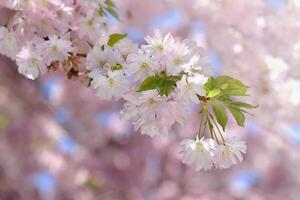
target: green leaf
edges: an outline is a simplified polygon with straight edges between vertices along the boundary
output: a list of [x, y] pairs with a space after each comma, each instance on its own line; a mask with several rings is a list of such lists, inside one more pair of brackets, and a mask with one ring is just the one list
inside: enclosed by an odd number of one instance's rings
[[141, 84], [138, 90], [138, 92], [140, 92], [150, 90], [157, 89], [159, 85], [159, 83], [162, 79], [158, 76], [156, 75], [154, 76], [150, 76], [145, 79]]
[[109, 40], [107, 44], [111, 47], [113, 46], [128, 35], [124, 34], [121, 34], [115, 33], [116, 34], [112, 34], [109, 36]]
[[105, 0], [105, 4], [110, 7], [116, 8], [116, 7], [115, 3], [111, 0]]
[[258, 107], [258, 105], [253, 105], [243, 102], [232, 102], [233, 105], [239, 107], [250, 109], [254, 109]]
[[225, 129], [228, 119], [225, 109], [225, 107], [224, 106], [220, 104], [214, 103], [213, 105], [212, 103], [212, 108], [215, 116], [216, 116], [218, 122], [221, 126], [224, 132], [225, 130]]
[[207, 96], [211, 98], [216, 96], [220, 94], [221, 93], [220, 89], [214, 89], [210, 91], [209, 91]]
[[104, 12], [105, 13], [102, 7], [99, 7], [98, 12], [99, 16], [104, 16]]
[[112, 71], [115, 71], [123, 69], [123, 66], [119, 64], [116, 65], [112, 67], [111, 68]]
[[228, 107], [229, 110], [233, 116], [238, 125], [243, 127], [244, 125], [245, 120], [245, 116], [243, 112], [239, 109], [234, 107]]
[[209, 77], [207, 81], [204, 85], [204, 90], [206, 91], [206, 95], [208, 95], [210, 91], [214, 89], [214, 78], [213, 77]]
[[173, 87], [176, 83], [176, 81], [170, 80], [166, 80], [162, 79], [162, 82], [161, 80], [158, 86], [158, 89], [161, 95], [165, 95], [167, 96], [173, 91]]
[[118, 13], [114, 7], [108, 6], [106, 9], [107, 12], [117, 19], [120, 20], [119, 15]]
[[230, 96], [247, 96], [247, 91], [249, 87], [245, 85], [240, 81], [229, 76], [221, 76], [217, 78], [216, 77], [216, 82], [215, 84], [220, 88], [221, 88], [223, 94], [226, 94]]
[[176, 84], [177, 80], [180, 80], [180, 78], [173, 76], [169, 76], [153, 75], [155, 76], [150, 76], [145, 79], [141, 84], [138, 91], [139, 92], [156, 89], [158, 90], [160, 95], [164, 95], [168, 96], [173, 91], [174, 87]]
[[212, 78], [214, 77], [209, 78], [204, 87], [205, 91], [206, 91], [206, 95], [209, 95], [212, 91], [216, 91], [220, 90], [220, 94], [218, 94], [219, 96], [223, 95], [234, 96], [248, 96], [247, 91], [249, 87], [244, 84], [240, 81], [229, 76], [218, 76], [220, 77]]

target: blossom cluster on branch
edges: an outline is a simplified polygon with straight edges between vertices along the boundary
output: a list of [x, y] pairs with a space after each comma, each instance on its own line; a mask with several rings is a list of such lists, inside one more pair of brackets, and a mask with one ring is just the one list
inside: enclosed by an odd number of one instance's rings
[[[125, 101], [121, 115], [132, 122], [136, 130], [140, 130], [141, 134], [152, 136], [161, 135], [168, 135], [176, 124], [184, 125], [188, 119], [189, 112], [197, 106], [201, 120], [198, 132], [193, 140], [183, 140], [183, 162], [194, 165], [197, 170], [215, 168], [226, 168], [241, 161], [246, 150], [246, 144], [242, 141], [225, 138], [224, 133], [228, 119], [227, 112], [231, 113], [238, 125], [243, 126], [245, 119], [246, 109], [252, 109], [256, 106], [234, 100], [232, 97], [241, 96], [247, 96], [248, 87], [238, 80], [227, 76], [213, 77], [210, 68], [203, 57], [201, 48], [193, 41], [174, 37], [170, 34], [164, 35], [156, 30], [154, 36], [146, 36], [144, 45], [139, 45], [130, 40], [123, 34], [108, 34], [108, 24], [106, 15], [112, 15], [118, 19], [115, 3], [110, 0], [47, 1], [43, 0], [34, 0], [30, 1], [6, 1], [0, 5], [15, 12], [5, 26], [0, 27], [0, 53], [5, 55], [16, 61], [19, 73], [30, 79], [34, 79], [48, 71], [58, 70], [65, 71], [69, 79], [79, 79], [89, 87], [93, 89], [98, 97], [104, 100], [121, 99]], [[206, 134], [206, 127], [208, 128], [210, 135]], [[192, 107], [192, 103], [198, 105]]]

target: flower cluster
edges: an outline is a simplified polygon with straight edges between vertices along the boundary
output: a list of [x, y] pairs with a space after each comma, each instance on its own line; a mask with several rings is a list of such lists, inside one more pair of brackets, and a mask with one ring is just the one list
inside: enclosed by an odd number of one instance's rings
[[114, 3], [110, 1], [98, 0], [89, 1], [57, 0], [53, 1], [35, 0], [29, 1], [1, 1], [0, 6], [2, 10], [6, 9], [13, 12], [13, 16], [4, 26], [0, 26], [0, 53], [16, 60], [19, 67], [19, 72], [28, 78], [33, 79], [37, 78], [39, 74], [43, 74], [50, 67], [54, 65], [62, 67], [68, 63], [64, 62], [73, 55], [85, 50], [89, 44], [106, 37], [107, 33], [107, 19], [105, 15], [110, 12], [115, 13]]
[[[206, 169], [213, 167], [226, 168], [242, 160], [242, 155], [246, 150], [245, 143], [229, 139], [224, 139], [223, 134], [218, 130], [220, 125], [224, 131], [227, 121], [227, 116], [224, 107], [226, 106], [232, 114], [239, 125], [243, 125], [245, 108], [254, 108], [246, 103], [231, 101], [230, 96], [246, 96], [247, 87], [237, 80], [226, 76], [215, 79], [211, 78], [211, 70], [205, 64], [201, 49], [195, 42], [174, 37], [169, 33], [165, 35], [156, 30], [153, 37], [147, 36], [143, 45], [136, 44], [121, 34], [112, 34], [107, 37], [107, 26], [105, 14], [109, 13], [117, 17], [115, 10], [115, 4], [110, 0], [47, 1], [33, 0], [31, 1], [8, 1], [0, 5], [14, 10], [14, 16], [6, 26], [0, 27], [0, 53], [16, 60], [19, 73], [30, 79], [35, 79], [49, 70], [63, 70], [67, 72], [69, 78], [77, 77], [88, 81], [88, 87], [92, 88], [101, 100], [125, 100], [122, 116], [132, 122], [136, 130], [140, 130], [141, 134], [152, 136], [161, 135], [168, 135], [176, 124], [184, 125], [189, 115], [191, 104], [201, 106], [200, 110], [201, 118], [205, 120], [199, 126], [208, 126], [211, 134], [209, 139], [198, 139], [200, 135], [205, 136], [204, 129], [200, 130], [196, 140], [187, 140], [183, 142], [183, 162], [195, 165], [197, 170]], [[221, 143], [216, 135], [215, 128], [219, 131], [222, 140]]]
[[202, 169], [207, 170], [213, 168], [227, 168], [234, 164], [236, 164], [242, 161], [243, 157], [242, 153], [246, 153], [246, 147], [245, 142], [233, 139], [229, 139], [225, 140], [224, 144], [217, 144], [216, 141], [210, 138], [205, 139], [203, 138], [199, 139], [198, 137], [194, 140], [189, 139], [182, 141], [182, 145], [184, 149], [183, 154], [183, 162], [187, 164], [193, 165], [197, 171]]

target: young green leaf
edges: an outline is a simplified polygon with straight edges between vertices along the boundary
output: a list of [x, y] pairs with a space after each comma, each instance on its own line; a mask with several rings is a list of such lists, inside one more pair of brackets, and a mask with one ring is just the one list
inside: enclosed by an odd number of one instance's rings
[[211, 92], [214, 91], [218, 91], [219, 89], [220, 93], [219, 96], [225, 95], [230, 96], [247, 96], [247, 94], [248, 86], [247, 86], [240, 81], [229, 76], [218, 76], [220, 77], [213, 78], [209, 78], [204, 87], [205, 91], [206, 91], [206, 95], [209, 95], [216, 94], [216, 92]]
[[141, 84], [138, 91], [139, 92], [150, 90], [157, 89], [160, 95], [164, 95], [168, 96], [173, 90], [177, 80], [178, 80], [178, 77], [173, 76], [167, 77], [169, 76], [154, 75], [156, 76], [150, 76], [145, 79]]
[[138, 90], [138, 92], [140, 92], [150, 90], [157, 89], [159, 85], [159, 83], [162, 79], [158, 76], [156, 75], [154, 76], [150, 76], [145, 79], [141, 84]]
[[158, 86], [158, 89], [161, 95], [165, 95], [167, 96], [173, 91], [173, 87], [176, 83], [176, 81], [170, 80], [166, 80], [162, 79], [162, 82], [161, 80]]
[[221, 126], [224, 132], [225, 130], [225, 129], [228, 119], [225, 108], [224, 106], [220, 104], [214, 103], [213, 105], [212, 103], [212, 108], [215, 116], [216, 116], [218, 122]]
[[107, 12], [118, 20], [120, 20], [119, 15], [115, 8], [110, 6], [109, 5], [106, 9]]
[[105, 0], [105, 4], [110, 7], [116, 8], [116, 7], [115, 3], [111, 0]]
[[113, 46], [128, 35], [124, 34], [121, 34], [115, 33], [116, 34], [112, 34], [109, 36], [109, 40], [107, 44], [111, 47]]
[[258, 107], [258, 105], [253, 105], [243, 102], [232, 102], [232, 105], [239, 107], [250, 109], [254, 109]]
[[238, 125], [243, 127], [244, 125], [245, 120], [245, 116], [243, 112], [239, 109], [234, 107], [228, 107], [229, 110], [233, 116]]
[[208, 95], [210, 91], [214, 89], [214, 83], [213, 85], [214, 79], [213, 77], [209, 77], [207, 81], [204, 85], [204, 89], [206, 93], [206, 95]]
[[214, 90], [210, 90], [207, 95], [207, 96], [211, 98], [216, 96], [220, 94], [221, 93], [220, 89], [212, 89]]
[[99, 16], [104, 16], [104, 11], [102, 7], [99, 7], [98, 12]]

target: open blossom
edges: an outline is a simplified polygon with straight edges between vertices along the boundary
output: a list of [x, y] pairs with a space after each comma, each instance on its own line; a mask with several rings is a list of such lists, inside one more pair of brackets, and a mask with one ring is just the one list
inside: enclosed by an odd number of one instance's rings
[[90, 74], [91, 78], [93, 79], [92, 82], [92, 88], [96, 90], [96, 94], [100, 99], [107, 100], [114, 98], [117, 99], [121, 98], [126, 92], [128, 89], [128, 83], [126, 79], [122, 70], [111, 71], [111, 70], [108, 71], [107, 76], [103, 75], [99, 69], [94, 69]]
[[60, 38], [59, 38], [56, 36], [51, 36], [47, 42], [46, 40], [44, 52], [44, 57], [46, 65], [50, 65], [52, 61], [57, 61], [61, 62], [67, 59], [69, 55], [70, 52], [71, 54], [74, 50], [70, 41]]
[[106, 33], [106, 26], [107, 22], [105, 18], [99, 15], [96, 11], [90, 10], [88, 12], [86, 16], [83, 16], [79, 18], [79, 27], [77, 30], [78, 35], [80, 38], [87, 37], [92, 41], [95, 41], [101, 37]]
[[22, 74], [26, 77], [30, 79], [36, 79], [38, 76], [46, 71], [46, 67], [42, 62], [42, 57], [38, 53], [33, 51], [33, 49], [29, 46], [25, 46], [17, 55], [16, 62], [18, 66], [18, 70], [20, 74]]
[[202, 74], [206, 76], [213, 76], [213, 72], [208, 60], [208, 58], [203, 56], [202, 57], [200, 53], [198, 54], [193, 55], [193, 56], [190, 60], [190, 67], [185, 69], [184, 71], [187, 73], [192, 74]]
[[215, 147], [215, 143], [214, 141], [210, 139], [205, 139], [203, 138], [199, 139], [198, 136], [195, 140], [187, 139], [183, 141], [181, 145], [183, 146], [183, 153], [182, 151], [183, 156], [182, 160], [184, 164], [192, 165], [195, 167], [196, 171], [198, 171], [202, 169], [206, 170], [210, 169], [214, 166], [212, 160], [212, 151]]
[[150, 53], [146, 53], [141, 50], [139, 52], [128, 55], [127, 60], [126, 72], [129, 76], [133, 75], [136, 81], [137, 80], [143, 80], [147, 77], [154, 74], [157, 71], [156, 68], [159, 67], [159, 63], [154, 59], [152, 58]]
[[199, 103], [199, 99], [198, 99], [197, 95], [201, 95], [200, 96], [204, 95], [203, 85], [205, 84], [208, 79], [208, 78], [201, 74], [197, 74], [196, 76], [192, 77], [191, 76], [187, 77], [184, 75], [181, 80], [177, 82], [177, 96], [176, 98], [185, 102], [190, 102]]
[[[166, 111], [168, 107], [166, 103], [166, 98], [158, 96], [157, 91], [153, 90], [144, 92], [139, 96], [137, 101], [128, 102], [125, 104], [130, 104], [124, 107], [131, 110], [124, 110], [124, 111], [133, 114], [126, 115], [131, 117], [131, 121], [134, 119], [133, 123], [135, 126], [135, 130], [140, 129], [141, 133], [146, 135], [153, 136], [157, 135], [162, 134], [164, 135], [168, 133], [168, 130], [173, 123], [170, 117], [170, 112]], [[138, 112], [134, 112], [137, 108]], [[159, 120], [164, 120], [164, 124], [162, 121]]]
[[149, 36], [145, 37], [146, 43], [147, 41], [147, 45], [143, 46], [144, 49], [153, 53], [158, 56], [162, 56], [162, 53], [169, 49], [175, 41], [175, 40], [171, 35], [170, 33], [169, 33], [164, 36], [162, 34], [159, 30], [155, 30], [155, 34], [154, 37]]
[[167, 53], [166, 59], [164, 64], [166, 65], [166, 71], [168, 75], [176, 75], [183, 71], [189, 67], [189, 62], [191, 58], [192, 55], [191, 52], [186, 44], [180, 41], [177, 42], [172, 44], [168, 54]]
[[227, 168], [242, 161], [243, 157], [242, 153], [245, 153], [247, 148], [244, 141], [240, 141], [233, 139], [226, 139], [224, 144], [216, 144], [215, 140], [210, 138], [204, 139], [205, 138], [198, 139], [194, 140], [187, 139], [182, 142], [183, 148], [183, 157], [182, 159], [184, 163], [195, 166], [196, 170], [198, 171], [202, 169], [206, 170], [212, 168]]
[[183, 115], [186, 115], [186, 112], [174, 112], [173, 110], [175, 105], [173, 101], [167, 101], [170, 99], [167, 97], [158, 96], [158, 92], [154, 90], [143, 92], [136, 98], [125, 98], [127, 101], [124, 106], [122, 113], [124, 118], [132, 121], [134, 125], [136, 130], [140, 128], [141, 134], [152, 136], [161, 135], [167, 135], [170, 131], [171, 127], [177, 122], [180, 123], [184, 121]]
[[215, 151], [215, 155], [214, 160], [216, 167], [221, 168], [227, 168], [242, 161], [243, 159], [243, 153], [246, 153], [246, 149], [247, 149], [246, 145], [244, 141], [239, 141], [235, 139], [226, 139], [224, 143], [225, 144], [222, 144], [218, 145]]
[[129, 54], [137, 52], [139, 48], [138, 49], [138, 44], [134, 43], [134, 42], [127, 38], [125, 38], [121, 40], [116, 44], [115, 43], [114, 49], [116, 49], [123, 57], [127, 57]]
[[59, 30], [64, 31], [65, 27], [70, 27], [71, 23], [72, 25], [72, 20], [74, 20], [74, 8], [70, 6], [68, 6], [66, 2], [64, 3], [61, 2], [57, 7], [56, 16], [60, 23], [57, 23], [57, 28], [58, 26]]
[[118, 64], [122, 64], [124, 61], [119, 51], [106, 45], [104, 46], [99, 45], [95, 45], [90, 51], [87, 55], [86, 64], [87, 69], [100, 68], [106, 67], [104, 68], [112, 67]]
[[13, 59], [15, 59], [15, 57], [17, 53], [19, 50], [20, 45], [17, 40], [16, 36], [14, 32], [10, 31], [5, 27], [0, 27], [0, 53], [9, 57]]

